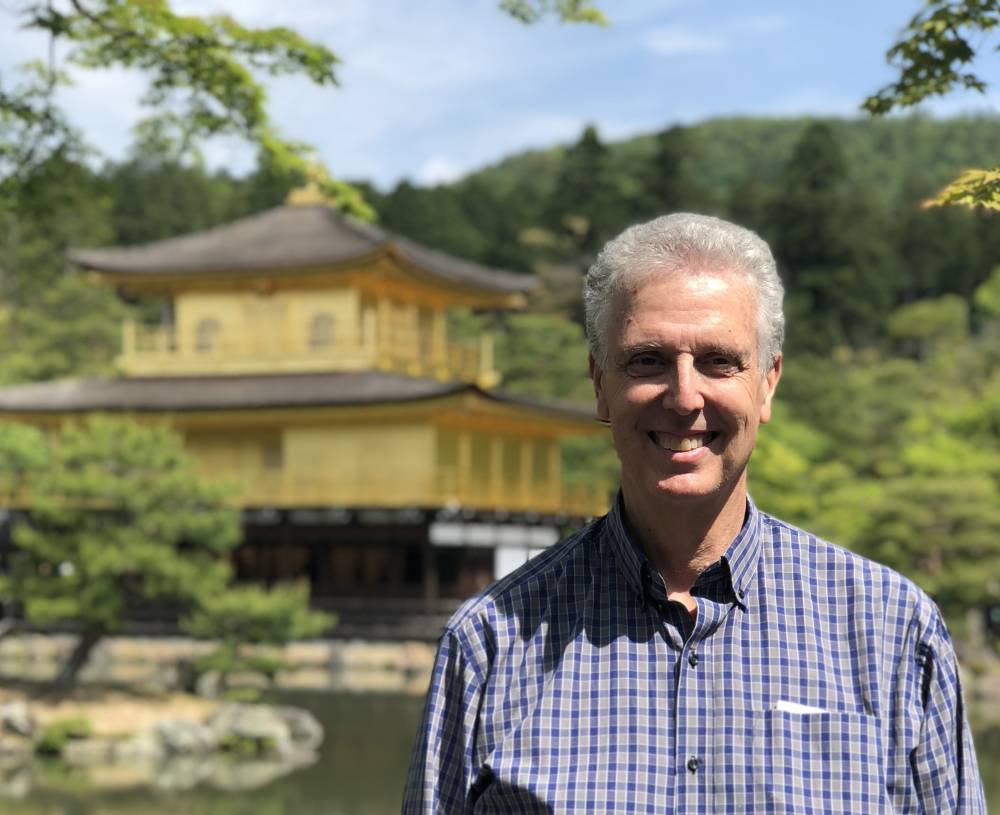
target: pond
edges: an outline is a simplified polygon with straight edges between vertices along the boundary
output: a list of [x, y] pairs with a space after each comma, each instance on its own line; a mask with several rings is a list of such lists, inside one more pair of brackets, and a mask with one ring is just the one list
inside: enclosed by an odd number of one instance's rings
[[[398, 812], [411, 741], [421, 715], [422, 701], [415, 697], [380, 694], [313, 693], [283, 694], [282, 700], [314, 711], [328, 731], [319, 762], [251, 792], [199, 788], [183, 791], [147, 789], [97, 789], [81, 774], [59, 772], [52, 768], [42, 771], [35, 787], [25, 799], [0, 801], [0, 811], [14, 815], [157, 815], [161, 813], [184, 815], [384, 815]], [[1000, 721], [975, 727], [977, 746], [991, 811], [1000, 812]]]

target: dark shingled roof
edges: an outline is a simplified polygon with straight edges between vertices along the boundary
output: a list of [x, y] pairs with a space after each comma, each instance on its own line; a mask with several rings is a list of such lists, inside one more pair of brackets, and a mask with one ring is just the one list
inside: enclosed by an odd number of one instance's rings
[[376, 226], [339, 215], [325, 205], [286, 205], [204, 231], [130, 247], [73, 250], [68, 254], [71, 260], [91, 269], [111, 274], [136, 274], [153, 277], [158, 275], [304, 268], [343, 263], [380, 251], [390, 250], [443, 281], [491, 293], [516, 294], [531, 290], [536, 284], [531, 276], [493, 269], [459, 259], [388, 232]]
[[17, 385], [0, 388], [0, 413], [49, 413], [99, 411], [183, 411], [313, 407], [411, 402], [467, 392], [475, 393], [489, 400], [535, 410], [559, 418], [574, 420], [592, 420], [593, 412], [575, 406], [521, 397], [494, 391], [484, 391], [472, 384], [443, 382], [370, 371], [309, 374], [72, 380]]

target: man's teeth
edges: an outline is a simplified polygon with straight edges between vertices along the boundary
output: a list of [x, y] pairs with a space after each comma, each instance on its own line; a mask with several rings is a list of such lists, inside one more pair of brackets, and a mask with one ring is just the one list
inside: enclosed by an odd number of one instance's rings
[[709, 443], [714, 436], [714, 433], [691, 436], [680, 436], [664, 433], [653, 433], [655, 442], [662, 448], [676, 452], [688, 452], [699, 448]]

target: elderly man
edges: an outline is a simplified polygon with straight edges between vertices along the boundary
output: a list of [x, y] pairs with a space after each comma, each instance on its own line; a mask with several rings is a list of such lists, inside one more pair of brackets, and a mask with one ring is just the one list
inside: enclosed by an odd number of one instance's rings
[[403, 812], [792, 813], [986, 812], [973, 749], [963, 711], [956, 659], [938, 609], [904, 577], [760, 512], [747, 495], [747, 468], [760, 424], [768, 421], [782, 367], [783, 291], [770, 250], [756, 234], [718, 219], [679, 213], [631, 228], [607, 245], [587, 275], [585, 298], [597, 416], [608, 423], [621, 465], [621, 490], [609, 514], [544, 553], [461, 607], [444, 631], [406, 789]]

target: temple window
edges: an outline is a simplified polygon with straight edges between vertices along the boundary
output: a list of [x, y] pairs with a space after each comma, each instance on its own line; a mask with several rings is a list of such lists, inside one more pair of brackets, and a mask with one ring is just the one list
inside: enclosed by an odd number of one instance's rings
[[220, 328], [218, 321], [212, 318], [207, 318], [199, 321], [196, 326], [195, 335], [195, 350], [199, 353], [208, 353], [216, 350], [218, 341], [218, 336]]
[[309, 347], [314, 350], [322, 349], [331, 347], [334, 342], [333, 327], [334, 329], [334, 321], [332, 315], [325, 313], [319, 313], [313, 317], [310, 325], [309, 338]]

